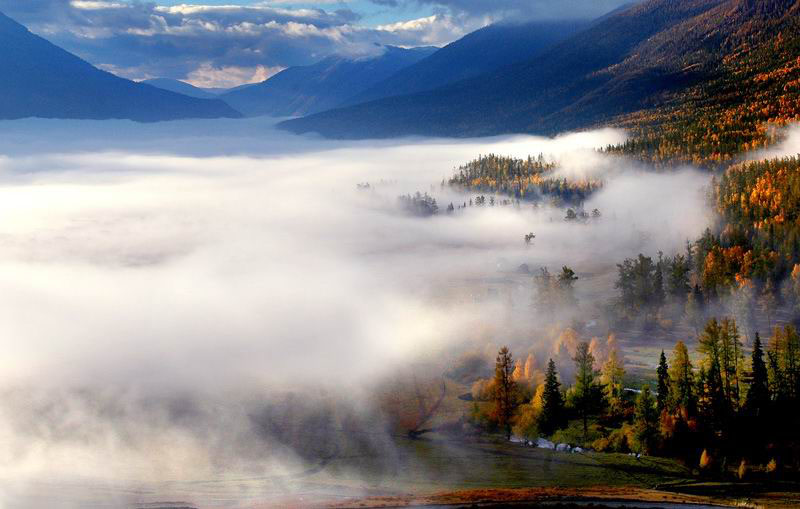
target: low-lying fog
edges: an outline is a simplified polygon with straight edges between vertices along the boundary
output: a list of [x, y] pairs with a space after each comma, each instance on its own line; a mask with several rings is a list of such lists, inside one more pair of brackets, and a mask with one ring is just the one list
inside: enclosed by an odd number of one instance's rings
[[[268, 479], [309, 469], [308, 453], [281, 441], [287, 430], [274, 430], [275, 415], [289, 428], [302, 420], [273, 404], [296, 396], [309, 414], [318, 400], [334, 406], [339, 425], [343, 414], [368, 415], [372, 424], [383, 418], [368, 404], [370, 391], [388, 374], [422, 363], [434, 363], [480, 342], [519, 342], [520, 326], [546, 326], [546, 318], [531, 315], [528, 276], [515, 273], [521, 264], [557, 272], [564, 264], [576, 269], [581, 309], [590, 314], [607, 298], [616, 262], [639, 253], [680, 251], [709, 224], [704, 187], [709, 176], [690, 169], [655, 175], [592, 150], [623, 139], [623, 133], [611, 130], [571, 134], [553, 139], [520, 136], [472, 140], [412, 140], [341, 143], [279, 133], [265, 120], [186, 122], [146, 125], [128, 123], [27, 120], [1, 124], [0, 155], [0, 507], [78, 507], [87, 500], [151, 501], [183, 491], [165, 483], [227, 478]], [[474, 197], [439, 185], [459, 165], [487, 152], [525, 157], [542, 153], [562, 161], [564, 175], [589, 174], [607, 179], [605, 188], [585, 203], [585, 210], [600, 209], [602, 218], [588, 224], [564, 222], [564, 210], [548, 206], [482, 207], [424, 219], [403, 214], [396, 205], [399, 194], [429, 191], [442, 207]], [[209, 496], [206, 506], [233, 505], [254, 495], [240, 485], [237, 497]], [[371, 440], [389, 452], [378, 425]], [[309, 441], [321, 440], [315, 429], [305, 429]], [[537, 236], [529, 247], [522, 238], [530, 231]]]

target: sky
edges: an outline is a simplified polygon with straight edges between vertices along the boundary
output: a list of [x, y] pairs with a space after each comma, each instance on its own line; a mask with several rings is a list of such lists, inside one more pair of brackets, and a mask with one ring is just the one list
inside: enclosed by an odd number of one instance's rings
[[261, 81], [290, 66], [311, 64], [331, 55], [359, 58], [380, 54], [382, 46], [443, 46], [487, 24], [507, 20], [597, 17], [628, 1], [619, 0], [321, 0], [302, 2], [279, 0], [0, 0], [0, 11], [22, 23], [34, 32], [104, 69], [130, 79], [167, 78], [180, 79], [201, 87], [229, 87]]

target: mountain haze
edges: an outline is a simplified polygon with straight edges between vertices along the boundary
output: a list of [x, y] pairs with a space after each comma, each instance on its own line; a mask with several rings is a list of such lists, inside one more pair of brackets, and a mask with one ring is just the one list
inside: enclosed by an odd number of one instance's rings
[[190, 118], [236, 118], [242, 116], [222, 101], [193, 98], [121, 78], [96, 68], [87, 62], [32, 33], [15, 21], [0, 13], [0, 99], [0, 119], [12, 119], [30, 117], [83, 119], [127, 119], [146, 122]]
[[408, 49], [387, 46], [380, 56], [354, 60], [341, 57], [329, 57], [313, 65], [292, 67], [284, 70], [261, 83], [221, 95], [222, 99], [246, 115], [294, 116], [315, 113], [339, 106], [347, 100], [402, 69], [432, 54], [437, 48], [428, 47]]

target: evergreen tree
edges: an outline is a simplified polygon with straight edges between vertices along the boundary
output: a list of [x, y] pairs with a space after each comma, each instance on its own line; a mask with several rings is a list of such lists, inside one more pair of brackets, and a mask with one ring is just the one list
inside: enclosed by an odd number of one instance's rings
[[635, 405], [635, 415], [634, 422], [635, 436], [640, 452], [647, 453], [651, 452], [655, 446], [658, 435], [658, 430], [659, 414], [656, 402], [651, 393], [649, 386], [645, 385], [638, 396]]
[[513, 407], [514, 403], [513, 399], [515, 383], [512, 376], [514, 367], [512, 355], [507, 347], [504, 346], [499, 352], [496, 359], [494, 382], [495, 416], [500, 427], [505, 431], [507, 439], [511, 439], [511, 421], [513, 414]]
[[663, 274], [664, 268], [664, 264], [663, 253], [659, 252], [659, 256], [658, 261], [655, 265], [653, 291], [653, 304], [656, 309], [658, 309], [662, 307], [666, 299], [664, 280]]
[[746, 408], [749, 414], [759, 417], [763, 415], [768, 408], [770, 400], [768, 373], [766, 364], [763, 357], [763, 352], [759, 334], [755, 332], [754, 345], [752, 355], [752, 380], [747, 393], [746, 402]]
[[715, 423], [715, 428], [720, 429], [727, 424], [730, 413], [723, 380], [721, 360], [721, 342], [722, 328], [716, 319], [712, 318], [707, 324], [700, 338], [699, 351], [705, 355], [705, 386], [704, 390], [706, 399], [705, 412], [709, 421]]
[[574, 360], [576, 368], [576, 383], [574, 387], [575, 395], [575, 403], [583, 423], [584, 437], [588, 438], [588, 416], [593, 410], [596, 391], [595, 371], [594, 364], [595, 360], [589, 349], [589, 344], [585, 341], [578, 344]]
[[669, 374], [667, 360], [664, 352], [662, 349], [657, 370], [658, 382], [657, 388], [658, 392], [657, 397], [657, 406], [659, 413], [666, 409], [669, 401]]
[[542, 396], [542, 408], [539, 420], [539, 429], [542, 434], [546, 435], [550, 435], [556, 430], [563, 426], [564, 418], [564, 403], [560, 389], [560, 384], [558, 380], [555, 363], [552, 358], [549, 361], [545, 376], [544, 389]]

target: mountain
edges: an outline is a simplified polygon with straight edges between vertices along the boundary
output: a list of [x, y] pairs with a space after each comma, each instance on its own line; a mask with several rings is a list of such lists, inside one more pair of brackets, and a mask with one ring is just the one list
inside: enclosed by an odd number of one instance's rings
[[[536, 57], [525, 62], [429, 91], [382, 99], [284, 122], [280, 126], [295, 132], [315, 131], [331, 137], [365, 138], [410, 135], [474, 136], [518, 132], [547, 134], [601, 124], [620, 124], [637, 111], [637, 126], [654, 121], [650, 117], [660, 110], [667, 119], [666, 105], [675, 110], [693, 104], [693, 97], [705, 98], [705, 104], [728, 105], [729, 98], [724, 94], [739, 93], [739, 102], [748, 100], [742, 87], [719, 88], [725, 79], [735, 82], [734, 72], [753, 72], [753, 68], [732, 69], [731, 64], [759, 49], [784, 47], [775, 37], [796, 39], [799, 0], [648, 0], [607, 16]], [[790, 52], [776, 66], [787, 65], [798, 58], [797, 54]], [[763, 57], [754, 69], [769, 70]], [[753, 81], [754, 86], [763, 86], [761, 81]]]
[[192, 98], [121, 78], [96, 68], [74, 55], [29, 32], [25, 27], [0, 12], [0, 119], [12, 119], [30, 117], [88, 119], [127, 119], [146, 122], [190, 118], [236, 118], [242, 116], [222, 101]]
[[265, 115], [278, 116], [297, 116], [323, 111], [340, 105], [348, 99], [390, 76], [399, 70], [413, 64], [430, 55], [438, 48], [429, 47], [408, 49], [387, 46], [380, 56], [353, 60], [341, 57], [329, 57], [313, 65], [293, 67], [284, 70], [259, 84], [230, 92], [219, 96], [235, 108], [249, 116]]
[[431, 90], [461, 80], [475, 76], [535, 57], [550, 47], [589, 25], [587, 20], [558, 20], [521, 23], [509, 23], [493, 24], [473, 32], [446, 46], [420, 61], [401, 70], [347, 101], [348, 105], [382, 98]]
[[217, 95], [213, 93], [179, 80], [167, 78], [156, 78], [142, 81], [141, 83], [147, 84], [163, 90], [167, 90], [173, 92], [192, 97], [203, 99], [212, 99], [217, 97]]

